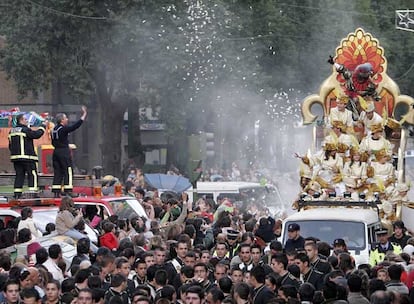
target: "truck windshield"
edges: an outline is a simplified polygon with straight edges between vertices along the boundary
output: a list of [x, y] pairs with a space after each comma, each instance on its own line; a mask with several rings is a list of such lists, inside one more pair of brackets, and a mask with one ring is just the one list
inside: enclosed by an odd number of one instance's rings
[[127, 199], [111, 200], [107, 202], [111, 205], [114, 214], [118, 215], [119, 218], [126, 218], [130, 219], [135, 216], [147, 217], [146, 213], [142, 206], [136, 199], [132, 198], [131, 199]]
[[274, 204], [276, 197], [274, 193], [270, 191], [265, 187], [245, 187], [240, 189], [239, 193], [231, 193], [221, 192], [219, 196], [225, 197], [235, 202], [241, 202], [241, 207], [246, 208], [250, 202], [255, 204], [268, 206]]
[[[309, 237], [315, 237], [331, 245], [335, 239], [340, 238], [344, 239], [349, 250], [362, 250], [366, 248], [366, 241], [364, 223], [348, 221], [333, 221], [325, 220], [321, 221], [313, 220], [307, 221], [296, 221], [294, 222], [300, 225], [300, 233], [304, 238]], [[283, 243], [285, 243], [288, 237], [286, 228], [283, 237]], [[286, 222], [284, 227], [287, 227], [292, 222]]]

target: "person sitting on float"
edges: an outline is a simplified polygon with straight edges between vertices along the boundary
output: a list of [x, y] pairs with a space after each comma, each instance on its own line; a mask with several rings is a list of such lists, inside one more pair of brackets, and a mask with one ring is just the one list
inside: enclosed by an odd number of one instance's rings
[[379, 114], [375, 112], [375, 106], [373, 101], [367, 101], [367, 106], [365, 110], [361, 112], [357, 125], [360, 129], [364, 128], [364, 135], [367, 136], [371, 136], [372, 130], [371, 132], [371, 127], [374, 125], [378, 125], [383, 123], [383, 119]]
[[382, 124], [371, 125], [371, 136], [367, 136], [361, 141], [360, 148], [361, 152], [367, 152], [370, 157], [370, 160], [374, 160], [374, 156], [376, 152], [381, 150], [385, 150], [387, 155], [391, 158], [392, 152], [392, 148], [391, 144], [383, 135], [384, 128], [383, 128]]
[[356, 183], [356, 187], [359, 189], [363, 187], [367, 179], [367, 168], [368, 166], [366, 160], [365, 162], [366, 157], [360, 152], [359, 147], [352, 147], [350, 150], [350, 161], [345, 162], [343, 170], [343, 176], [347, 178], [353, 178]]
[[312, 201], [314, 200], [319, 201], [328, 199], [328, 195], [326, 191], [322, 189], [321, 185], [318, 182], [314, 181], [310, 181], [301, 194], [300, 192], [299, 198], [293, 202], [292, 207], [292, 209], [296, 210], [299, 209], [299, 202], [302, 201]]
[[349, 97], [344, 95], [336, 99], [336, 107], [331, 108], [330, 113], [328, 117], [327, 126], [331, 127], [333, 122], [336, 121], [341, 121], [346, 128], [347, 133], [352, 133], [353, 131], [353, 127], [354, 121], [353, 123], [352, 113], [350, 110], [346, 109], [347, 104], [349, 100]]
[[401, 202], [408, 202], [408, 196], [409, 186], [404, 183], [399, 183], [394, 187], [388, 187], [386, 190], [386, 196], [382, 204], [382, 208], [385, 214], [387, 220], [393, 221], [401, 217]]
[[324, 153], [320, 157], [316, 157], [316, 164], [317, 164], [314, 168], [315, 180], [320, 184], [323, 189], [335, 189], [336, 184], [340, 182], [342, 178], [342, 174], [341, 172], [343, 168], [343, 159], [337, 152], [337, 145], [333, 143], [325, 142], [323, 146]]
[[384, 185], [381, 180], [377, 181], [369, 177], [367, 181], [368, 190], [366, 193], [366, 201], [376, 202], [379, 209], [379, 214], [382, 219], [387, 219], [393, 216], [392, 215], [393, 207], [391, 203], [388, 199], [388, 193], [387, 193]]
[[390, 157], [388, 153], [385, 149], [381, 149], [375, 153], [375, 160], [377, 161], [372, 161], [370, 167], [371, 165], [372, 170], [369, 177], [373, 177], [376, 182], [381, 181], [385, 188], [389, 187], [393, 187], [396, 179], [395, 176], [395, 171], [394, 167], [390, 161]]
[[326, 191], [324, 191], [319, 183], [315, 181], [311, 181], [308, 185], [304, 190], [306, 191], [303, 193], [307, 195], [303, 198], [306, 200], [325, 200], [327, 199], [327, 195]]
[[394, 190], [390, 195], [389, 200], [395, 203], [398, 202], [405, 202], [409, 201], [408, 197], [408, 193], [410, 189], [410, 185], [409, 185], [406, 183], [398, 183], [395, 188]]
[[352, 201], [359, 201], [359, 193], [357, 190], [357, 186], [356, 182], [354, 178], [346, 177], [342, 179], [345, 186], [345, 190], [342, 194], [343, 198]]
[[354, 135], [348, 134], [346, 132], [346, 126], [340, 121], [333, 121], [332, 124], [332, 130], [329, 135], [325, 137], [324, 141], [327, 142], [336, 143], [338, 147], [338, 151], [337, 151], [342, 157], [349, 156], [349, 150], [351, 146], [355, 146], [359, 144], [358, 141]]
[[306, 187], [311, 181], [313, 176], [313, 172], [311, 167], [309, 165], [309, 159], [307, 159], [308, 163], [307, 165], [302, 159], [299, 169], [300, 175], [300, 187], [303, 192]]

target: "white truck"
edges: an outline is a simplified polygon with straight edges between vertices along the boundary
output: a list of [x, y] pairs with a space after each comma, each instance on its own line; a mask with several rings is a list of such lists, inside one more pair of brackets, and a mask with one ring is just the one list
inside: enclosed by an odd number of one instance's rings
[[292, 223], [297, 223], [300, 227], [300, 235], [304, 237], [314, 237], [326, 242], [332, 246], [334, 240], [339, 238], [345, 240], [349, 251], [354, 258], [357, 265], [369, 263], [369, 253], [372, 244], [376, 243], [375, 230], [381, 226], [381, 221], [376, 203], [363, 201], [354, 202], [346, 201], [305, 201], [303, 200], [299, 202], [299, 212], [293, 214], [284, 220], [281, 238], [282, 245], [287, 241], [287, 227]]

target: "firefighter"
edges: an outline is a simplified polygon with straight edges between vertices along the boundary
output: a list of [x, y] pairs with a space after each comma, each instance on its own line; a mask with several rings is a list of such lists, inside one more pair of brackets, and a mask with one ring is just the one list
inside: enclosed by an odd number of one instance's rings
[[52, 131], [51, 135], [52, 143], [54, 147], [53, 158], [53, 163], [54, 175], [52, 189], [56, 198], [61, 194], [62, 183], [65, 194], [70, 194], [73, 189], [73, 178], [72, 159], [69, 144], [68, 135], [80, 127], [87, 116], [87, 110], [85, 106], [82, 106], [82, 114], [80, 119], [73, 124], [69, 125], [67, 116], [63, 113], [56, 114], [56, 125]]
[[37, 130], [33, 130], [28, 126], [28, 122], [23, 113], [16, 116], [16, 126], [11, 129], [9, 133], [9, 148], [11, 156], [11, 161], [13, 162], [16, 174], [14, 185], [14, 198], [19, 198], [22, 196], [24, 180], [27, 172], [28, 178], [28, 183], [29, 191], [38, 191], [38, 182], [37, 167], [38, 157], [34, 148], [33, 140], [39, 138], [44, 134], [46, 126], [44, 121], [42, 124]]

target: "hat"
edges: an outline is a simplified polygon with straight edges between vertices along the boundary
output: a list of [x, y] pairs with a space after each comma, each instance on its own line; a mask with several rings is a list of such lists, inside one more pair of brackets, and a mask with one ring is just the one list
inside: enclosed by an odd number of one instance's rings
[[380, 123], [376, 124], [371, 125], [371, 133], [382, 132], [384, 130], [382, 124]]
[[323, 150], [326, 151], [335, 151], [337, 148], [336, 144], [327, 142], [323, 145]]
[[300, 226], [299, 225], [295, 223], [290, 223], [292, 224], [289, 224], [287, 229], [289, 232], [298, 231], [300, 230]]
[[411, 256], [413, 253], [414, 255], [414, 246], [409, 244], [408, 244], [403, 248], [403, 252], [409, 254]]
[[310, 167], [310, 166], [307, 165], [301, 162], [300, 165], [300, 177], [307, 178], [311, 179], [312, 177], [312, 171]]
[[368, 104], [367, 102], [367, 107], [365, 111], [367, 112], [371, 112], [375, 110], [375, 107], [373, 102], [369, 102]]
[[377, 235], [381, 235], [388, 234], [388, 229], [384, 227], [383, 227], [376, 229], [375, 232]]
[[34, 242], [30, 244], [27, 247], [27, 255], [30, 256], [34, 254], [41, 248], [43, 247], [38, 242]]
[[312, 190], [316, 192], [321, 192], [321, 186], [318, 182], [314, 181], [311, 181], [307, 186], [305, 190], [305, 191]]
[[399, 192], [404, 192], [409, 191], [409, 186], [405, 183], [398, 183], [396, 187], [396, 190]]
[[352, 156], [357, 155], [361, 155], [361, 151], [360, 151], [358, 146], [352, 146], [350, 149], [350, 155]]
[[337, 148], [338, 146], [338, 152], [341, 153], [346, 153], [346, 152], [349, 148], [349, 146], [347, 144], [343, 143], [338, 143]]
[[379, 160], [383, 158], [383, 157], [387, 157], [388, 155], [387, 151], [385, 149], [381, 149], [381, 150], [375, 152], [375, 156], [376, 160]]
[[227, 231], [227, 239], [231, 240], [235, 240], [237, 239], [239, 235], [239, 231], [235, 230], [230, 230], [232, 229], [228, 230]]
[[388, 118], [386, 122], [386, 126], [393, 130], [397, 130], [397, 129], [401, 128], [401, 126], [399, 122], [399, 121], [396, 120], [391, 118]]
[[340, 96], [336, 99], [336, 103], [338, 103], [347, 104], [349, 100], [349, 97], [345, 95], [341, 96]]
[[382, 182], [381, 184], [375, 183], [371, 183], [369, 189], [371, 193], [379, 192], [377, 193], [381, 194], [384, 194], [385, 192], [385, 188]]
[[332, 127], [337, 128], [338, 128], [342, 131], [344, 132], [346, 131], [346, 127], [344, 123], [341, 121], [333, 121], [332, 123]]
[[337, 145], [333, 143], [326, 142], [323, 147], [324, 151], [333, 151], [337, 150]]
[[337, 238], [339, 239], [335, 239], [333, 242], [333, 245], [334, 247], [339, 246], [346, 246], [346, 244], [344, 240], [345, 239]]

